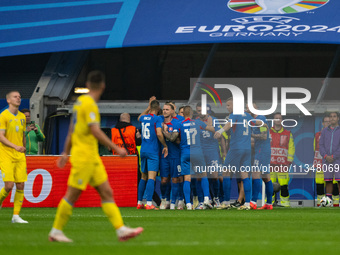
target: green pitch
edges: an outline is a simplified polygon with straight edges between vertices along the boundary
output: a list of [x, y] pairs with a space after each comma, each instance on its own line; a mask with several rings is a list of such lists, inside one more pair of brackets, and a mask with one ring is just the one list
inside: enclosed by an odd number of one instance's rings
[[141, 236], [124, 243], [117, 242], [115, 232], [102, 212], [100, 208], [75, 208], [72, 217], [65, 230], [65, 234], [75, 242], [71, 244], [53, 243], [48, 242], [47, 236], [52, 224], [56, 208], [23, 208], [21, 215], [23, 219], [28, 220], [30, 224], [14, 224], [10, 222], [12, 214], [12, 208], [2, 208], [0, 212], [0, 254], [42, 255], [63, 254], [61, 255], [112, 254], [204, 254], [297, 254], [302, 255], [334, 253], [339, 251], [339, 236], [340, 208], [288, 208], [281, 208], [268, 211], [207, 210], [203, 211], [153, 211], [137, 210], [133, 208], [122, 208], [121, 211], [126, 225], [133, 227], [144, 226], [144, 232]]

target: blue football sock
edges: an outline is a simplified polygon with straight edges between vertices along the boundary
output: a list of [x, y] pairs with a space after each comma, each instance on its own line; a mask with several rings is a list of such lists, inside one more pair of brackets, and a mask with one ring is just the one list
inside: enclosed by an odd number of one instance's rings
[[146, 187], [146, 196], [147, 202], [151, 202], [153, 197], [154, 190], [154, 186], [155, 182], [153, 179], [148, 179], [148, 181]]
[[174, 204], [176, 203], [177, 195], [178, 195], [179, 183], [172, 183], [172, 187], [171, 192], [172, 192], [171, 199], [171, 203]]
[[223, 181], [218, 180], [219, 184], [219, 195], [220, 201], [223, 201], [224, 199], [223, 183]]
[[243, 185], [245, 194], [245, 202], [248, 203], [250, 202], [251, 196], [251, 184], [249, 178], [246, 178], [241, 181], [243, 181]]
[[273, 187], [273, 185], [271, 179], [270, 181], [265, 183], [265, 191], [267, 199], [267, 204], [272, 204]]
[[140, 179], [140, 181], [138, 187], [138, 201], [142, 201], [143, 199], [143, 197], [146, 185], [146, 180]]
[[231, 184], [231, 182], [230, 177], [223, 177], [223, 187], [224, 197], [223, 201], [230, 201]]
[[178, 200], [184, 200], [183, 187], [183, 182], [179, 182], [181, 183], [178, 183]]
[[211, 184], [212, 182], [213, 192], [214, 197], [219, 197], [219, 181], [217, 180], [212, 180]]
[[257, 202], [261, 187], [261, 184], [262, 180], [260, 179], [253, 179], [252, 192], [252, 196], [251, 201], [256, 202]]
[[164, 199], [166, 198], [167, 184], [169, 183], [162, 184], [161, 182], [160, 188], [161, 194], [161, 198]]
[[191, 188], [193, 195], [194, 196], [198, 196], [196, 187], [197, 185], [197, 179], [196, 178], [192, 178], [191, 181]]
[[202, 187], [201, 180], [197, 180], [196, 183], [196, 188], [198, 199], [199, 202], [202, 203], [203, 203], [204, 195]]
[[166, 190], [165, 197], [167, 200], [168, 201], [170, 201], [171, 185], [171, 184], [169, 181], [166, 186]]
[[209, 182], [207, 177], [203, 177], [201, 180], [201, 184], [204, 196], [205, 197], [210, 197], [209, 186]]
[[190, 186], [190, 182], [188, 181], [184, 181], [183, 188], [183, 190], [186, 204], [187, 203], [191, 203], [190, 197], [191, 193]]

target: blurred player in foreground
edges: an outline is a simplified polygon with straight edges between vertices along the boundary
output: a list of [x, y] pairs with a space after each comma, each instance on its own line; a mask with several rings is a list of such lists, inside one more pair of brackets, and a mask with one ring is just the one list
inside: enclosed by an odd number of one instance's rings
[[125, 241], [142, 233], [143, 228], [129, 228], [124, 225], [119, 209], [115, 203], [113, 197], [113, 193], [109, 183], [107, 174], [98, 152], [98, 141], [102, 144], [117, 152], [121, 156], [125, 156], [127, 153], [125, 149], [121, 148], [113, 143], [111, 141], [100, 128], [100, 117], [98, 107], [96, 103], [100, 98], [105, 88], [105, 77], [103, 73], [98, 71], [93, 71], [88, 74], [86, 85], [89, 90], [88, 95], [83, 95], [79, 97], [73, 108], [73, 115], [62, 155], [58, 162], [58, 167], [63, 168], [66, 164], [71, 151], [71, 156], [70, 160], [72, 165], [68, 182], [68, 188], [66, 194], [59, 204], [52, 229], [49, 234], [49, 241], [66, 242], [72, 242], [72, 240], [66, 237], [62, 231], [71, 216], [74, 203], [77, 201], [83, 190], [85, 190], [88, 184], [94, 187], [100, 195], [102, 203], [102, 209], [115, 229], [118, 237], [119, 241]]

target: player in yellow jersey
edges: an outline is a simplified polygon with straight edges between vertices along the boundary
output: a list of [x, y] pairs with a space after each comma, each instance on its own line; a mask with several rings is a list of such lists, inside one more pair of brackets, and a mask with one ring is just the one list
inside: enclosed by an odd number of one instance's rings
[[26, 157], [25, 158], [26, 144], [26, 139], [24, 133], [26, 130], [26, 119], [24, 114], [18, 111], [21, 101], [21, 97], [19, 91], [11, 91], [5, 96], [8, 104], [8, 108], [0, 114], [0, 166], [3, 180], [5, 185], [0, 191], [0, 208], [2, 203], [9, 193], [13, 188], [15, 182], [16, 188], [14, 199], [14, 210], [12, 219], [12, 223], [29, 223], [22, 219], [19, 215], [22, 205], [24, 197], [24, 184], [27, 180]]
[[125, 241], [142, 233], [143, 228], [129, 228], [124, 225], [119, 209], [115, 203], [113, 197], [113, 193], [109, 183], [107, 174], [98, 152], [98, 141], [102, 144], [117, 152], [121, 156], [125, 156], [127, 153], [125, 149], [118, 146], [111, 141], [100, 128], [100, 117], [98, 108], [96, 103], [100, 98], [105, 88], [105, 77], [103, 73], [99, 71], [93, 71], [88, 74], [86, 85], [89, 90], [88, 95], [83, 95], [79, 97], [73, 108], [73, 116], [70, 125], [69, 131], [65, 143], [64, 151], [58, 162], [60, 168], [64, 167], [67, 162], [69, 153], [71, 153], [70, 161], [72, 166], [68, 181], [68, 187], [65, 196], [59, 203], [52, 230], [49, 232], [49, 241], [68, 242], [72, 242], [72, 240], [66, 237], [62, 231], [72, 213], [72, 209], [74, 204], [78, 199], [83, 190], [85, 190], [88, 184], [94, 187], [100, 195], [102, 203], [102, 209], [115, 229], [118, 237], [119, 241]]

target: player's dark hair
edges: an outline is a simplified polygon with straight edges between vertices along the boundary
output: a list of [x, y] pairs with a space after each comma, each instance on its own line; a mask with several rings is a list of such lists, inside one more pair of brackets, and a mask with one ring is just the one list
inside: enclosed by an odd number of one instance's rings
[[158, 111], [160, 107], [159, 101], [155, 100], [153, 100], [150, 104], [150, 106], [151, 110], [155, 110]]
[[199, 101], [196, 105], [196, 109], [198, 107], [202, 107], [202, 103], [200, 102]]
[[178, 112], [181, 112], [179, 111], [185, 107], [185, 105], [184, 105], [180, 107], [179, 108]]
[[12, 93], [16, 92], [20, 94], [21, 93], [17, 90], [13, 90], [9, 91], [6, 95], [6, 98], [7, 100], [11, 93]]
[[21, 112], [24, 113], [29, 112], [30, 114], [30, 110], [26, 108], [24, 109], [22, 109]]
[[184, 117], [186, 117], [187, 118], [192, 116], [193, 111], [191, 107], [192, 106], [184, 106], [184, 110], [183, 111]]
[[159, 108], [158, 111], [157, 116], [159, 116], [163, 115], [163, 112], [161, 108]]
[[164, 103], [168, 104], [172, 104], [175, 105], [175, 101], [171, 100], [168, 100]]
[[173, 104], [171, 103], [165, 103], [164, 105], [170, 106], [173, 111], [175, 109]]
[[91, 71], [87, 76], [87, 81], [90, 87], [90, 89], [99, 89], [102, 83], [105, 82], [105, 74], [103, 72], [96, 70], [95, 71]]
[[229, 97], [226, 101], [226, 102], [231, 101], [233, 101], [233, 97]]

